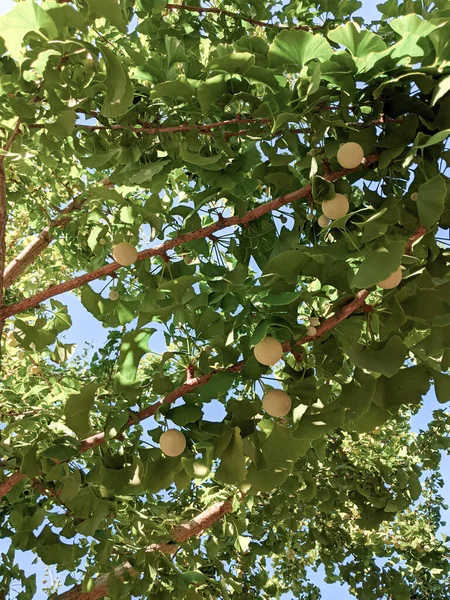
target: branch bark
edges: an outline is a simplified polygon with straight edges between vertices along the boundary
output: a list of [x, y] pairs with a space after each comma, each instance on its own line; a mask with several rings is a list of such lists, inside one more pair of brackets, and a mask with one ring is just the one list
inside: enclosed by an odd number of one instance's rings
[[25, 478], [25, 475], [17, 471], [11, 475], [2, 483], [0, 483], [0, 498], [4, 497], [4, 496], [10, 492], [12, 488]]
[[[237, 216], [222, 218], [210, 225], [195, 231], [180, 235], [157, 246], [139, 252], [137, 261], [156, 256], [166, 257], [168, 251], [186, 243], [199, 239], [206, 238], [223, 229], [240, 225], [245, 225], [271, 212], [311, 194], [311, 184], [300, 189], [262, 204], [250, 210], [241, 217]], [[0, 308], [0, 321], [14, 315], [34, 308], [44, 301], [63, 293], [76, 289], [92, 281], [112, 274], [122, 267], [117, 263], [113, 262], [90, 272], [63, 283], [55, 285], [31, 297], [12, 305]], [[329, 181], [335, 181], [358, 170], [359, 166], [352, 169], [341, 169], [324, 176]], [[363, 165], [366, 167], [378, 161], [379, 155], [375, 154], [365, 158]]]
[[[214, 129], [230, 126], [236, 124], [245, 124], [260, 123], [264, 125], [272, 123], [272, 120], [268, 118], [248, 118], [236, 117], [236, 118], [210, 124], [183, 125], [165, 126], [151, 126], [145, 123], [140, 127], [129, 125], [112, 124], [110, 125], [97, 125], [75, 124], [76, 129], [88, 131], [97, 131], [101, 130], [112, 131], [130, 131], [137, 134], [158, 135], [164, 133], [185, 133], [194, 130], [204, 134], [211, 134]], [[347, 124], [349, 127], [362, 128], [372, 125], [384, 125], [387, 123], [399, 123], [403, 122], [403, 118], [392, 119], [384, 116], [366, 123], [350, 122]], [[245, 136], [250, 134], [250, 130], [245, 129], [241, 129], [237, 131], [225, 131], [224, 135], [227, 140], [233, 137]], [[310, 128], [306, 127], [304, 128], [289, 128], [288, 131], [295, 134], [304, 134], [312, 132]], [[51, 124], [41, 123], [28, 124], [29, 129], [45, 129]], [[270, 132], [268, 137], [278, 136], [282, 134], [282, 130]]]
[[[162, 552], [166, 554], [173, 554], [178, 548], [177, 543], [182, 543], [190, 538], [200, 534], [211, 526], [225, 515], [232, 511], [232, 502], [229, 500], [216, 503], [192, 519], [173, 528], [170, 534], [172, 542], [168, 542], [152, 544], [146, 548], [146, 552]], [[107, 587], [108, 573], [98, 577], [94, 582], [94, 587], [89, 593], [82, 593], [82, 585], [77, 585], [65, 592], [57, 596], [54, 600], [98, 600], [107, 595]], [[127, 561], [114, 570], [115, 576], [119, 578], [126, 572], [136, 575], [137, 571]]]
[[[222, 372], [240, 372], [246, 364], [244, 359], [227, 368], [216, 369], [205, 375], [191, 379], [171, 392], [160, 401], [143, 409], [128, 419], [125, 428], [128, 428], [154, 415], [163, 404], [170, 404], [193, 390], [206, 384], [216, 374]], [[304, 336], [292, 345], [299, 346], [321, 337], [363, 305], [370, 292], [366, 290], [360, 290], [353, 300], [343, 307], [336, 313], [323, 322], [318, 328], [315, 336]], [[105, 432], [99, 432], [84, 439], [80, 444], [79, 449], [80, 453], [84, 453], [101, 445], [106, 442]], [[7, 481], [0, 485], [0, 499], [12, 489], [12, 487], [26, 477], [22, 474], [17, 472], [9, 477]], [[291, 344], [283, 344], [283, 350], [287, 352], [291, 349]]]
[[12, 284], [34, 261], [37, 256], [49, 245], [53, 238], [51, 231], [57, 227], [64, 228], [70, 221], [70, 217], [62, 215], [67, 215], [75, 210], [79, 209], [86, 200], [79, 197], [74, 199], [63, 209], [58, 217], [52, 221], [20, 252], [18, 256], [9, 263], [4, 272], [4, 289], [9, 288]]
[[[4, 165], [6, 155], [20, 131], [21, 118], [19, 117], [12, 133], [6, 142], [3, 148], [4, 154], [0, 154], [0, 311], [4, 305], [4, 274], [6, 255], [6, 235], [7, 219], [6, 176]], [[2, 336], [4, 327], [4, 321], [0, 321], [0, 341]], [[2, 350], [0, 347], [0, 362], [2, 358]]]

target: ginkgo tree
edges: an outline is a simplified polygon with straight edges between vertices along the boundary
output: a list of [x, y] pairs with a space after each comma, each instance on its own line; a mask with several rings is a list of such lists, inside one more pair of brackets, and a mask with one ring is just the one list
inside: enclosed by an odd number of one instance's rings
[[[450, 547], [437, 533], [441, 525], [441, 452], [449, 448], [450, 415], [441, 409], [417, 437], [408, 422], [433, 384], [440, 403], [450, 401], [450, 277], [448, 248], [440, 239], [450, 227], [450, 149], [450, 13], [446, 0], [389, 1], [379, 5], [380, 20], [369, 24], [353, 14], [362, 4], [356, 0], [307, 0], [181, 4], [155, 0], [20, 0], [0, 21], [0, 320], [1, 340], [0, 423], [0, 535], [8, 544], [0, 565], [0, 597], [29, 599], [41, 588], [57, 600], [113, 598], [274, 599], [289, 591], [298, 599], [320, 598], [310, 571], [324, 566], [327, 582], [342, 581], [357, 599], [442, 599], [450, 594]], [[70, 291], [109, 332], [104, 346], [76, 355], [65, 334], [73, 322], [64, 301]], [[48, 566], [52, 581], [44, 583], [21, 567], [17, 551], [27, 551]], [[156, 333], [164, 335], [165, 349], [155, 348]], [[211, 405], [225, 417], [211, 421]]]

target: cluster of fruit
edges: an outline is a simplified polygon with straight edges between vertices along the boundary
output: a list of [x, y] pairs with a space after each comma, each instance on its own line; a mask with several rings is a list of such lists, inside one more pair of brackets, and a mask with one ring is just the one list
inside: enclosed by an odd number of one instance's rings
[[[346, 195], [336, 193], [332, 199], [322, 202], [322, 214], [317, 221], [321, 227], [326, 227], [333, 221], [345, 216], [349, 210], [349, 201]], [[282, 417], [288, 414], [292, 404], [290, 396], [280, 389], [272, 389], [264, 395], [262, 403], [263, 408], [271, 417]], [[283, 348], [280, 342], [272, 337], [267, 337], [254, 346], [254, 356], [262, 365], [271, 366], [275, 364], [282, 358]], [[355, 169], [364, 161], [364, 150], [358, 143], [349, 142], [340, 146], [337, 155], [337, 160], [344, 169]], [[182, 432], [175, 429], [169, 429], [162, 434], [159, 441], [160, 447], [164, 454], [172, 457], [180, 455], [186, 447], [186, 439]], [[115, 246], [113, 250], [113, 258], [120, 266], [129, 266], [135, 262], [139, 253], [131, 243], [123, 242]], [[377, 283], [382, 289], [391, 289], [399, 285], [402, 278], [402, 272], [400, 268], [386, 279]], [[312, 338], [317, 335], [320, 321], [317, 317], [311, 317], [307, 335]], [[118, 300], [120, 294], [113, 288], [108, 295], [111, 300]], [[307, 217], [313, 217], [309, 213]]]

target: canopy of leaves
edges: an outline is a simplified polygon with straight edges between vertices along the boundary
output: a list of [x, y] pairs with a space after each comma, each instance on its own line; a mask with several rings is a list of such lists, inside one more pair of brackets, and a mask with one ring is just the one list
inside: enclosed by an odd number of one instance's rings
[[[18, 551], [30, 551], [56, 574], [49, 591], [55, 598], [274, 599], [289, 591], [301, 600], [320, 598], [309, 571], [324, 566], [328, 582], [343, 581], [357, 599], [438, 600], [450, 595], [449, 547], [437, 534], [442, 506], [440, 452], [449, 449], [449, 413], [437, 411], [428, 429], [415, 437], [408, 424], [433, 383], [440, 403], [450, 401], [450, 251], [438, 240], [450, 228], [450, 149], [450, 15], [446, 1], [388, 1], [379, 5], [380, 20], [371, 24], [352, 14], [362, 5], [356, 0], [233, 1], [202, 6], [150, 0], [22, 0], [0, 20], [0, 318], [2, 330], [0, 394], [0, 533], [11, 542], [0, 567], [0, 597], [33, 598], [39, 582], [19, 566]], [[65, 336], [72, 323], [63, 293], [75, 293], [86, 310], [108, 331], [105, 346], [80, 353]], [[269, 334], [283, 343], [283, 359], [271, 369], [257, 363], [251, 348]], [[283, 388], [292, 399], [292, 409], [284, 418], [272, 418], [262, 409], [262, 395], [271, 388]], [[321, 203], [346, 193], [350, 212], [323, 229], [320, 225]], [[165, 457], [157, 442], [166, 428], [180, 428], [188, 443], [181, 456]], [[365, 158], [360, 166], [344, 170], [335, 159], [340, 145], [351, 140], [363, 147]], [[133, 266], [121, 267], [111, 257], [115, 244], [132, 243], [140, 252]], [[376, 285], [401, 268], [401, 285], [388, 291]], [[317, 332], [307, 330], [313, 317]]]

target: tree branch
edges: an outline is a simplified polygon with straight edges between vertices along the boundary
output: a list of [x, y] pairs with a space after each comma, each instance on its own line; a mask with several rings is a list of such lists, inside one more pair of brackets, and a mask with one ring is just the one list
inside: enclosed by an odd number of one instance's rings
[[[166, 554], [171, 554], [175, 552], [178, 546], [173, 542], [182, 543], [190, 538], [200, 534], [204, 531], [209, 528], [226, 514], [232, 512], [232, 502], [228, 500], [216, 503], [192, 519], [173, 528], [170, 534], [172, 542], [159, 543], [152, 544], [146, 548], [146, 553], [157, 552], [162, 552]], [[109, 574], [105, 574], [98, 577], [94, 582], [94, 588], [89, 592], [83, 594], [81, 585], [77, 585], [65, 592], [57, 596], [54, 600], [98, 600], [107, 595], [107, 582]], [[114, 573], [117, 578], [121, 578], [125, 571], [135, 575], [138, 572], [127, 562], [114, 569]]]
[[66, 215], [80, 208], [86, 200], [79, 196], [74, 199], [63, 209], [58, 217], [50, 222], [47, 226], [43, 228], [39, 234], [20, 252], [18, 256], [9, 263], [4, 272], [4, 288], [8, 289], [16, 279], [20, 276], [42, 251], [49, 245], [53, 238], [51, 230], [57, 227], [64, 228], [70, 221], [70, 217], [61, 215]]
[[25, 478], [25, 475], [17, 471], [11, 475], [2, 483], [0, 483], [0, 498], [4, 497], [4, 496], [10, 492], [12, 488]]
[[[165, 404], [170, 404], [195, 389], [209, 382], [214, 375], [221, 372], [240, 372], [245, 365], [245, 360], [242, 360], [229, 367], [221, 369], [216, 369], [205, 375], [191, 379], [168, 394], [162, 400], [151, 405], [134, 414], [130, 417], [124, 427], [128, 428], [154, 415], [161, 406]], [[317, 328], [317, 332], [315, 336], [304, 336], [292, 345], [298, 346], [321, 337], [363, 305], [370, 292], [366, 290], [362, 290], [356, 294], [354, 299], [325, 321]], [[98, 432], [81, 441], [79, 448], [80, 453], [84, 453], [101, 445], [106, 442], [105, 432]], [[7, 481], [0, 485], [0, 498], [7, 494], [14, 485], [26, 477], [17, 471]], [[283, 345], [283, 350], [286, 352], [291, 349], [291, 344], [288, 343]]]
[[[255, 123], [268, 124], [273, 121], [268, 118], [248, 118], [236, 117], [236, 118], [210, 124], [183, 125], [165, 126], [152, 126], [143, 122], [141, 127], [129, 125], [112, 124], [110, 125], [97, 125], [75, 124], [76, 129], [88, 131], [97, 131], [101, 130], [112, 131], [130, 131], [137, 134], [158, 135], [164, 133], [183, 133], [195, 130], [205, 134], [211, 134], [214, 129], [230, 126], [236, 124], [248, 124]], [[366, 123], [354, 122], [346, 123], [350, 127], [363, 128], [372, 125], [384, 125], [388, 123], [399, 123], [404, 122], [402, 118], [393, 119], [382, 116], [382, 117]], [[250, 135], [250, 130], [245, 129], [241, 129], [237, 131], [224, 131], [225, 140], [235, 137]], [[288, 131], [295, 134], [302, 134], [311, 133], [311, 128], [289, 128]], [[27, 124], [30, 129], [46, 129], [51, 124], [41, 123]], [[271, 137], [282, 135], [282, 130], [269, 132]]]
[[[0, 154], [0, 309], [2, 309], [4, 305], [4, 274], [6, 255], [6, 235], [7, 217], [6, 178], [4, 163], [6, 155], [20, 131], [21, 120], [19, 116], [13, 131], [3, 148], [4, 154]], [[5, 323], [0, 321], [0, 341], [2, 336]], [[2, 357], [2, 351], [0, 347], [0, 362]]]
[[[223, 229], [239, 225], [245, 225], [273, 211], [311, 194], [311, 184], [300, 189], [262, 204], [250, 210], [241, 217], [237, 216], [222, 218], [210, 225], [195, 231], [186, 233], [152, 248], [139, 252], [137, 261], [156, 256], [166, 257], [167, 251], [195, 240], [205, 238]], [[58, 295], [78, 288], [96, 279], [110, 275], [122, 267], [117, 263], [113, 262], [90, 272], [63, 283], [55, 285], [31, 297], [11, 305], [0, 308], [0, 320], [4, 320], [11, 316], [38, 306], [42, 302]], [[359, 166], [352, 169], [341, 169], [324, 176], [329, 181], [335, 181], [344, 176], [359, 170]], [[375, 154], [365, 158], [362, 166], [366, 167], [378, 161], [379, 155]]]
[[221, 14], [259, 26], [264, 27], [274, 28], [282, 30], [291, 29], [299, 29], [307, 31], [316, 30], [322, 30], [325, 26], [315, 26], [311, 27], [307, 26], [285, 26], [277, 24], [273, 24], [248, 17], [245, 17], [241, 14], [218, 8], [209, 8], [193, 6], [185, 4], [169, 4], [166, 5], [166, 9], [180, 10], [184, 10], [192, 12]]

